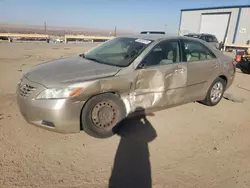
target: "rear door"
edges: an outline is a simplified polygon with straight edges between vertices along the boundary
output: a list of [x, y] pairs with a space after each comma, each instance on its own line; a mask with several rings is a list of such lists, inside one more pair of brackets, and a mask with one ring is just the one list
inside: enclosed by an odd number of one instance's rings
[[183, 48], [183, 58], [187, 63], [187, 87], [186, 92], [187, 98], [192, 101], [195, 100], [201, 100], [211, 83], [219, 73], [219, 62], [216, 57], [212, 52], [210, 49], [200, 42], [195, 40], [191, 40], [185, 39], [186, 40], [182, 40]]

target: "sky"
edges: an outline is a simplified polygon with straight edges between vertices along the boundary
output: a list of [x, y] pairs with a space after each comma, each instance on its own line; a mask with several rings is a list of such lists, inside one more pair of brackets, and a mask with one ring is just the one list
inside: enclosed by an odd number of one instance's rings
[[177, 33], [180, 17], [180, 9], [221, 6], [242, 5], [250, 5], [250, 0], [172, 0], [0, 0], [0, 23], [20, 24], [37, 25], [43, 25], [46, 20], [48, 27], [53, 26], [74, 27], [83, 28], [113, 30], [116, 25], [118, 31], [121, 30], [137, 31], [146, 30], [159, 30], [163, 31], [167, 30], [168, 33]]

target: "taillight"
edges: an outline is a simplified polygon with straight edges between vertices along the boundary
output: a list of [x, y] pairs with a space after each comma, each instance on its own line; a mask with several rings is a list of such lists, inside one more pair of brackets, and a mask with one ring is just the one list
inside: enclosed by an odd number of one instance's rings
[[242, 57], [241, 55], [236, 55], [236, 62], [240, 62]]
[[235, 59], [233, 59], [232, 63], [234, 67], [235, 68], [238, 63], [242, 60], [242, 55], [238, 54], [235, 56]]

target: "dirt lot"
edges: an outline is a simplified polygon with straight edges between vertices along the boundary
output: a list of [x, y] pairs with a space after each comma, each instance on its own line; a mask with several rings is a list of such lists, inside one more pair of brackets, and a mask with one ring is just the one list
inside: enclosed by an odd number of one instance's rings
[[138, 119], [130, 120], [122, 132], [122, 136], [115, 136], [109, 139], [95, 139], [88, 136], [84, 133], [65, 135], [50, 132], [30, 125], [25, 122], [18, 111], [15, 99], [15, 90], [16, 84], [24, 71], [37, 63], [85, 51], [93, 46], [93, 44], [70, 44], [0, 43], [0, 187], [7, 188], [17, 187], [62, 188], [76, 187], [81, 188], [107, 187], [111, 184], [115, 184], [118, 188], [124, 187], [129, 188], [222, 188], [250, 188], [250, 182], [250, 96], [250, 75], [238, 73], [234, 84], [228, 92], [238, 98], [244, 99], [244, 103], [234, 102], [223, 99], [219, 105], [212, 108], [204, 106], [198, 103], [193, 103], [163, 111], [158, 112], [153, 116], [147, 117], [144, 123]]

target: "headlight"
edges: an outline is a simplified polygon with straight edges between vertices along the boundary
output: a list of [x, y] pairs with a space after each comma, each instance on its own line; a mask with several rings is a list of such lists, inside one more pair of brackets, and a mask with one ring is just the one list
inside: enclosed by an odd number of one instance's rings
[[81, 88], [65, 88], [61, 89], [57, 88], [51, 88], [53, 89], [48, 89], [44, 90], [40, 93], [37, 95], [36, 99], [58, 99], [63, 98], [74, 97], [80, 95], [83, 89]]

